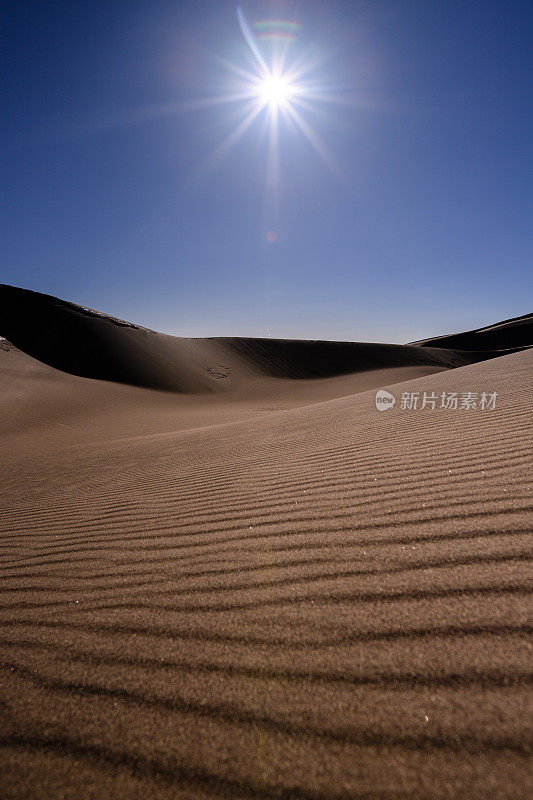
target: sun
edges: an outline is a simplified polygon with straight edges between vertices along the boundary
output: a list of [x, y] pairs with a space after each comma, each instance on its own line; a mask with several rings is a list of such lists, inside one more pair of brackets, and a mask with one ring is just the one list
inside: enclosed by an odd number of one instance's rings
[[[327, 57], [314, 51], [306, 56], [304, 51], [288, 59], [287, 48], [296, 39], [295, 32], [301, 27], [297, 22], [279, 19], [256, 22], [250, 27], [240, 4], [237, 8], [237, 17], [242, 34], [249, 49], [246, 66], [224, 59], [220, 62], [234, 74], [227, 91], [204, 101], [204, 106], [213, 106], [225, 103], [241, 103], [243, 109], [235, 116], [236, 124], [214, 151], [209, 161], [214, 161], [228, 153], [255, 123], [262, 118], [263, 135], [261, 139], [267, 146], [267, 189], [272, 196], [278, 192], [280, 168], [280, 133], [283, 129], [291, 136], [302, 134], [327, 167], [338, 175], [338, 168], [332, 155], [307, 117], [311, 112], [317, 115], [325, 103], [346, 103], [348, 99], [332, 93], [324, 79], [316, 74], [317, 68]], [[263, 41], [268, 41], [272, 46], [261, 48]]]
[[259, 81], [258, 86], [258, 93], [263, 102], [273, 108], [277, 108], [286, 104], [294, 94], [294, 88], [289, 79], [282, 75], [278, 76], [274, 75], [269, 75]]

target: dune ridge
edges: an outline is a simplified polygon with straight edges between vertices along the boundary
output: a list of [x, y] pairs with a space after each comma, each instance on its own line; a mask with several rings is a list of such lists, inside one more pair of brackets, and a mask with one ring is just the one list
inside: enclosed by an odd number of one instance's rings
[[533, 315], [527, 314], [522, 316], [510, 319], [481, 328], [465, 332], [446, 335], [417, 341], [411, 344], [427, 347], [436, 347], [455, 348], [468, 351], [477, 351], [485, 349], [498, 350], [526, 347], [533, 345]]
[[[405, 345], [368, 343], [280, 340], [265, 338], [216, 338], [194, 339], [165, 335], [50, 296], [6, 285], [0, 285], [0, 334], [28, 355], [61, 371], [80, 376], [187, 394], [206, 394], [247, 390], [251, 379], [260, 376], [295, 380], [327, 378], [387, 368], [427, 368], [427, 372], [461, 366], [503, 354], [500, 339], [497, 347], [488, 350], [484, 339], [477, 350], [471, 346], [460, 349], [428, 343]], [[526, 333], [523, 325], [514, 336], [513, 342]]]

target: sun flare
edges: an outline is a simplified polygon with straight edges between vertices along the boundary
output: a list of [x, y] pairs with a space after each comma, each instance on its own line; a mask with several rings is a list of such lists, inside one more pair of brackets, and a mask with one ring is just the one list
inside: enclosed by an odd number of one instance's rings
[[237, 6], [237, 17], [242, 35], [248, 47], [247, 66], [223, 58], [221, 62], [233, 75], [228, 84], [228, 91], [203, 102], [206, 106], [224, 103], [241, 103], [241, 112], [235, 115], [236, 123], [231, 131], [216, 149], [211, 157], [213, 161], [228, 153], [257, 121], [262, 122], [267, 142], [267, 189], [273, 195], [278, 191], [280, 170], [280, 134], [283, 129], [288, 136], [302, 135], [329, 169], [338, 175], [338, 169], [333, 156], [308, 117], [311, 113], [317, 118], [326, 103], [344, 103], [346, 99], [331, 91], [324, 79], [315, 72], [326, 56], [316, 52], [306, 55], [304, 50], [292, 51], [290, 59], [288, 47], [296, 44], [296, 35], [300, 27], [298, 22], [278, 19], [258, 21], [249, 24], [241, 6]]
[[289, 80], [283, 76], [269, 75], [258, 83], [258, 92], [261, 98], [265, 103], [275, 108], [282, 106], [288, 101], [294, 93], [294, 88]]

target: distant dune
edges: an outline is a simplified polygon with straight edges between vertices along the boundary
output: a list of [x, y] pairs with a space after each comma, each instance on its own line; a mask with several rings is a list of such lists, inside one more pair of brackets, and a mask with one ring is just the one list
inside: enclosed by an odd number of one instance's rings
[[453, 334], [418, 341], [411, 344], [427, 347], [440, 347], [457, 349], [465, 351], [475, 351], [488, 350], [499, 351], [533, 345], [533, 315], [530, 314], [507, 320], [485, 327], [466, 332]]
[[[532, 350], [494, 357], [512, 327], [514, 349], [527, 344], [529, 326], [499, 323], [500, 339], [464, 334], [480, 350], [458, 350], [421, 343], [407, 346], [247, 339], [182, 339], [165, 336], [43, 295], [3, 286], [0, 292], [0, 333], [15, 344], [0, 341], [0, 786], [4, 798], [83, 800], [259, 798], [263, 800], [525, 800], [531, 796], [531, 729], [526, 711], [530, 681], [532, 513], [528, 468], [531, 458]], [[467, 392], [476, 400], [474, 409], [401, 409], [402, 394], [436, 397]], [[375, 408], [375, 387], [386, 388], [398, 401], [383, 413]], [[482, 393], [495, 394], [493, 410], [481, 408]]]
[[[483, 339], [477, 348], [442, 345], [429, 346], [429, 341], [411, 345], [239, 338], [212, 338], [196, 339], [168, 336], [50, 296], [0, 284], [0, 333], [22, 351], [46, 364], [75, 375], [185, 393], [206, 393], [233, 390], [240, 384], [248, 385], [250, 378], [259, 375], [291, 379], [309, 379], [331, 377], [389, 368], [427, 367], [429, 372], [464, 365], [502, 354], [501, 340], [494, 344]], [[528, 343], [526, 334], [531, 330], [523, 323], [513, 335], [513, 349]], [[507, 323], [500, 323], [499, 328], [506, 329]]]

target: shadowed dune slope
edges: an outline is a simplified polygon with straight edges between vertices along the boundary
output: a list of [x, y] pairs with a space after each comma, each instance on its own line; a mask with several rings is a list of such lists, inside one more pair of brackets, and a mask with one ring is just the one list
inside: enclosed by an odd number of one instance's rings
[[80, 376], [184, 393], [217, 393], [237, 390], [251, 376], [259, 375], [290, 379], [311, 379], [331, 377], [370, 370], [410, 367], [426, 367], [430, 370], [452, 368], [488, 358], [495, 354], [484, 349], [480, 352], [462, 352], [441, 347], [364, 343], [231, 338], [190, 339], [164, 335], [46, 295], [0, 284], [0, 334], [25, 353], [59, 370]]
[[150, 331], [146, 329], [46, 295], [2, 285], [0, 289], [0, 334], [29, 355], [57, 369], [76, 375], [181, 392], [198, 391], [209, 391], [216, 382], [208, 371], [209, 366], [216, 363], [216, 348], [210, 347], [206, 340], [179, 339]]
[[466, 332], [431, 338], [411, 343], [427, 347], [434, 347], [453, 348], [465, 351], [472, 351], [517, 349], [533, 345], [533, 315], [530, 314], [507, 320], [482, 328]]
[[[175, 416], [159, 432], [139, 431], [137, 415], [117, 430], [111, 406], [101, 412], [99, 435], [92, 441], [86, 417], [77, 420], [87, 439], [77, 446], [61, 426], [40, 422], [29, 440], [22, 428], [3, 449], [0, 494], [0, 778], [5, 798], [253, 798], [313, 800], [465, 800], [523, 800], [531, 795], [531, 727], [526, 711], [531, 664], [531, 498], [527, 468], [531, 454], [531, 351], [527, 351], [388, 386], [399, 401], [392, 410], [377, 412], [373, 390], [302, 407], [191, 429], [177, 429]], [[475, 392], [478, 408], [401, 410], [400, 393]], [[482, 392], [498, 393], [494, 411], [478, 407]], [[138, 389], [148, 418], [156, 392]]]

